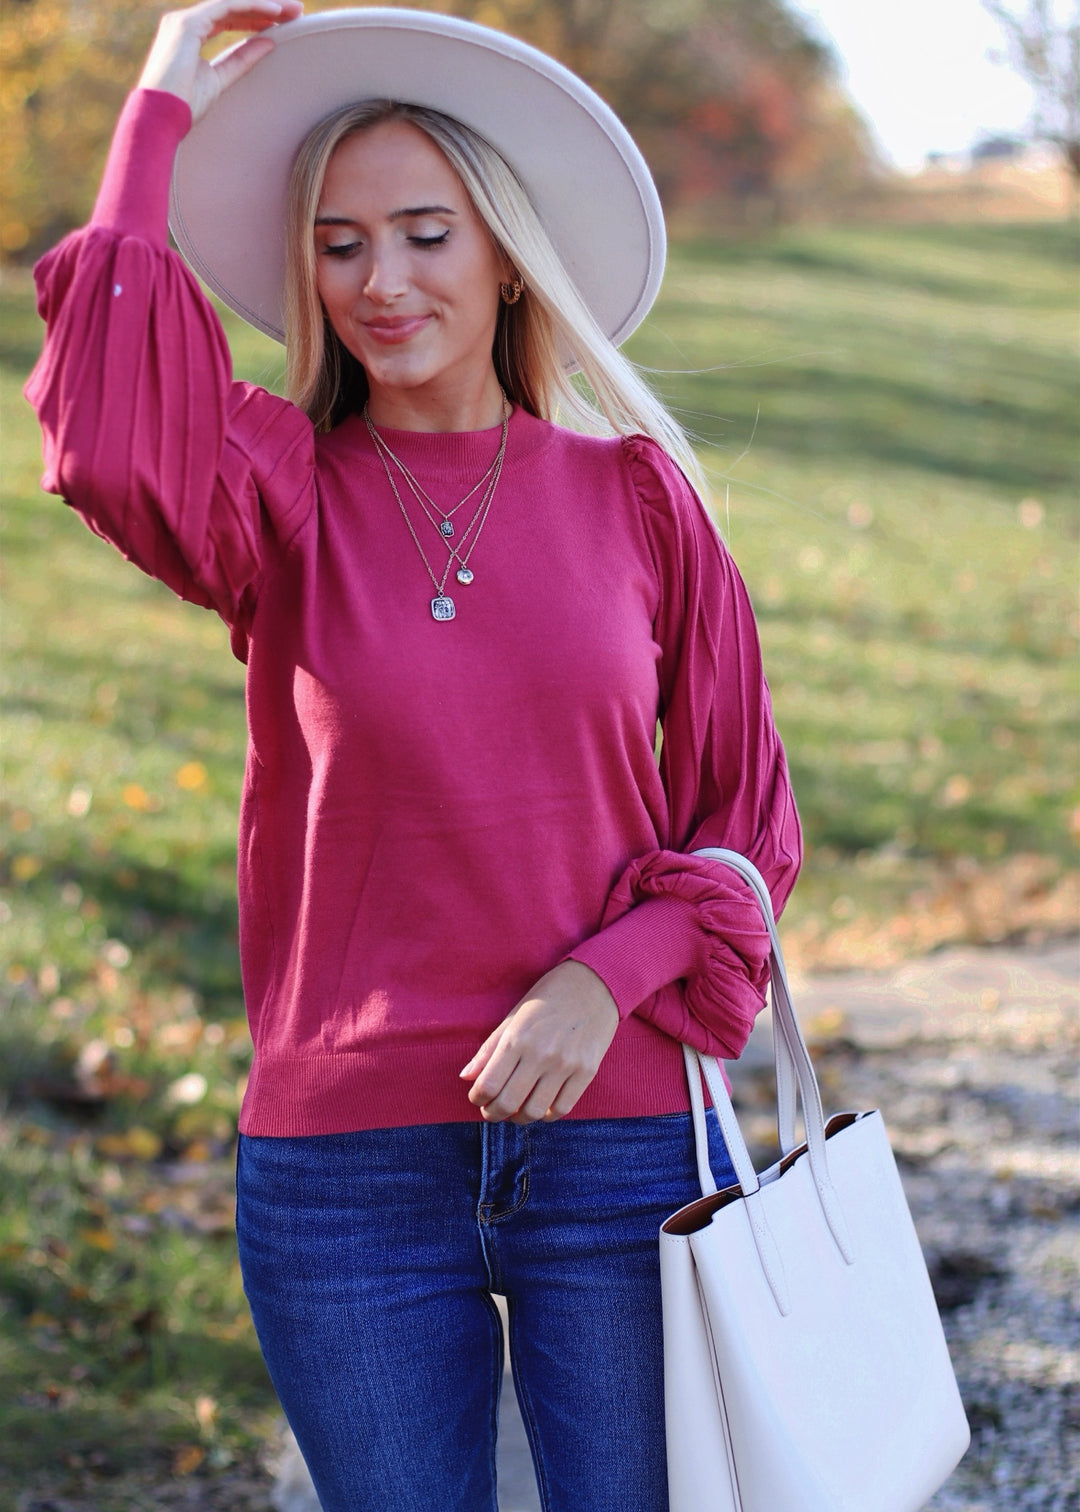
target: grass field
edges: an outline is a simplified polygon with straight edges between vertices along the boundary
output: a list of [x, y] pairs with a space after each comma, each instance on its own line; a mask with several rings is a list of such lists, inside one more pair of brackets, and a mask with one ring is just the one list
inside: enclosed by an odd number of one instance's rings
[[[1076, 927], [1077, 754], [1076, 235], [1067, 225], [798, 229], [755, 244], [685, 244], [674, 255], [662, 302], [632, 348], [705, 446], [719, 521], [750, 584], [809, 841], [807, 869], [786, 922], [790, 951], [804, 967], [880, 963], [954, 939], [992, 940]], [[24, 1487], [45, 1488], [103, 1512], [148, 1507], [146, 1486], [167, 1476], [239, 1476], [255, 1459], [275, 1412], [245, 1312], [233, 1255], [228, 1161], [248, 1054], [235, 954], [234, 829], [244, 747], [242, 681], [220, 624], [143, 579], [37, 488], [39, 440], [19, 391], [40, 339], [26, 280], [14, 276], [0, 291], [3, 318], [5, 827], [10, 842], [0, 875], [6, 1000], [0, 1025], [0, 1149], [5, 1181], [0, 1227], [0, 1510]], [[239, 372], [272, 384], [281, 376], [277, 349], [231, 324]]]

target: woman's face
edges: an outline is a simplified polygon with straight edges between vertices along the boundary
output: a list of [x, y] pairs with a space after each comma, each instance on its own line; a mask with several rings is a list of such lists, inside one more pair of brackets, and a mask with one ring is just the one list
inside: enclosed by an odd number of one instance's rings
[[478, 426], [494, 424], [498, 390], [491, 354], [500, 298], [499, 285], [509, 272], [455, 170], [432, 140], [410, 122], [386, 121], [347, 138], [334, 152], [326, 174], [315, 223], [317, 288], [330, 323], [345, 347], [364, 367], [370, 387], [372, 415], [390, 424], [406, 415], [444, 414], [457, 403], [478, 406]]

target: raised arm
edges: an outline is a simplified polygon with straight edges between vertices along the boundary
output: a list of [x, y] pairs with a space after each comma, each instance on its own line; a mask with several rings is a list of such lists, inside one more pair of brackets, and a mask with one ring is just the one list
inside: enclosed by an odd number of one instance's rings
[[[230, 85], [238, 80], [273, 49], [273, 40], [264, 34], [276, 24], [298, 18], [303, 8], [301, 0], [205, 0], [199, 4], [163, 15], [139, 82], [139, 87], [175, 94], [189, 106], [193, 120], [198, 120]], [[210, 63], [202, 55], [202, 49], [211, 38], [230, 31], [256, 33], [240, 46], [229, 50], [218, 62]]]
[[[92, 222], [47, 254], [35, 269], [47, 343], [25, 390], [42, 423], [46, 469], [42, 486], [63, 496], [95, 531], [184, 598], [215, 608], [235, 625], [258, 578], [265, 533], [288, 539], [309, 511], [313, 495], [311, 424], [292, 405], [257, 388], [233, 383], [227, 342], [213, 309], [167, 241], [168, 186], [175, 149], [191, 123], [191, 108], [172, 60], [189, 55], [196, 21], [207, 35], [254, 13], [265, 26], [269, 15], [298, 9], [267, 0], [240, 9], [217, 1], [164, 19], [144, 76], [170, 80], [176, 88], [135, 91], [121, 115]], [[205, 107], [213, 96], [204, 76], [215, 71], [199, 59], [188, 71], [188, 93]], [[257, 37], [243, 48], [249, 68], [273, 44]]]

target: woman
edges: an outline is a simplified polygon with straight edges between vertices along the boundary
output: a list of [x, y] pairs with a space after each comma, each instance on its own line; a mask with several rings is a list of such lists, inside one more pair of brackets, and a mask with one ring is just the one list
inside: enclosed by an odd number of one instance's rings
[[[240, 832], [241, 955], [255, 1055], [240, 1122], [237, 1223], [244, 1280], [267, 1364], [327, 1512], [491, 1512], [502, 1335], [491, 1293], [506, 1294], [515, 1377], [545, 1507], [554, 1512], [660, 1512], [666, 1505], [656, 1232], [662, 1219], [698, 1191], [680, 1042], [737, 1057], [763, 999], [767, 943], [756, 905], [739, 877], [689, 852], [722, 844], [751, 856], [781, 907], [799, 866], [798, 828], [745, 591], [685, 474], [695, 467], [687, 442], [611, 341], [643, 318], [659, 278], [653, 190], [623, 129], [579, 81], [513, 40], [442, 17], [404, 11], [333, 12], [296, 23], [296, 0], [210, 0], [167, 16], [120, 123], [92, 223], [45, 257], [37, 274], [49, 343], [28, 388], [46, 433], [46, 484], [137, 564], [224, 618], [248, 675], [249, 750]], [[178, 147], [174, 228], [192, 263], [255, 325], [288, 335], [290, 401], [232, 380], [223, 333], [196, 283], [166, 243], [166, 190]], [[229, 28], [253, 34], [214, 68], [200, 58], [202, 43]], [[326, 80], [339, 64], [354, 94], [335, 111]], [[566, 377], [576, 364], [598, 399], [595, 410]], [[274, 188], [293, 162], [288, 215]], [[731, 1172], [714, 1127], [716, 1174]]]

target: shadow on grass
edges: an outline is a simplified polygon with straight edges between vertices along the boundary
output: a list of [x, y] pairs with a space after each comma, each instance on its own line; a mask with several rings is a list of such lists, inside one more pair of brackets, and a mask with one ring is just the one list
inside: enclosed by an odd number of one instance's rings
[[[89, 713], [84, 699], [73, 695], [73, 690], [85, 695], [104, 680], [115, 690], [106, 718], [99, 726], [115, 735], [128, 736], [135, 745], [144, 743], [146, 719], [167, 732], [171, 726], [189, 736], [192, 723], [212, 723], [232, 732], [241, 748], [244, 725], [244, 687], [240, 678], [222, 676], [209, 670], [210, 658], [203, 667], [189, 662], [173, 667], [168, 665], [169, 647], [154, 646], [143, 663], [129, 659], [123, 663], [103, 661], [101, 645], [88, 640], [78, 645], [49, 639], [46, 662], [20, 687], [18, 680], [5, 698], [5, 708], [60, 722], [85, 724]], [[92, 706], [91, 724], [102, 711]], [[148, 669], [156, 675], [153, 684], [146, 678]], [[156, 584], [150, 585], [155, 596], [161, 591]]]
[[167, 1334], [150, 1344], [133, 1333], [131, 1359], [90, 1368], [73, 1387], [59, 1386], [51, 1379], [49, 1356], [26, 1341], [25, 1329], [9, 1316], [5, 1328], [10, 1364], [0, 1377], [0, 1396], [4, 1401], [4, 1431], [0, 1438], [0, 1474], [29, 1487], [39, 1473], [50, 1471], [76, 1457], [91, 1463], [104, 1477], [135, 1469], [168, 1471], [177, 1449], [199, 1437], [193, 1406], [198, 1395], [229, 1403], [232, 1433], [246, 1447], [262, 1437], [242, 1423], [246, 1411], [261, 1417], [275, 1407], [276, 1397], [254, 1340], [223, 1341], [200, 1333]]
[[[977, 622], [964, 625], [950, 624], [926, 608], [909, 609], [901, 613], [865, 600], [826, 614], [817, 602], [811, 607], [799, 599], [778, 605], [764, 601], [753, 605], [758, 626], [785, 625], [798, 632], [804, 629], [809, 619], [834, 624], [839, 635], [855, 639], [862, 645], [872, 641], [899, 646], [932, 647], [934, 654], [943, 657], [977, 656], [988, 664], [1021, 658], [1034, 669], [1053, 669], [1061, 664], [1061, 651], [1034, 628], [1040, 606], [1032, 594], [1030, 601], [1020, 600], [992, 624], [993, 638]], [[1013, 700], [976, 688], [966, 687], [957, 691], [956, 702], [969, 707], [976, 707], [1008, 724], [1015, 716]], [[900, 536], [888, 534], [885, 548], [892, 560], [907, 560], [925, 571], [926, 553]], [[884, 534], [875, 523], [874, 530], [879, 537]]]
[[[692, 391], [695, 434], [709, 445], [724, 448], [755, 433], [757, 443], [795, 455], [868, 460], [886, 465], [1021, 490], [1067, 486], [1075, 475], [1070, 397], [1075, 380], [1069, 364], [1043, 355], [1037, 363], [1026, 363], [1022, 354], [1014, 354], [1010, 373], [993, 372], [974, 347], [963, 371], [950, 359], [958, 381], [944, 386], [856, 368], [845, 370], [801, 356], [695, 374], [659, 373], [655, 381], [673, 407], [686, 413], [685, 399]], [[836, 347], [837, 332], [822, 332], [823, 346]], [[684, 320], [693, 318], [693, 305], [679, 307]], [[854, 338], [850, 333], [841, 339], [847, 347]]]
[[948, 244], [983, 254], [988, 250], [1014, 254], [1071, 268], [1080, 267], [1080, 238], [1075, 217], [1053, 221], [1045, 221], [990, 224], [952, 224], [945, 231], [940, 227], [924, 227], [912, 228], [922, 235], [947, 236]]
[[43, 1042], [39, 1032], [40, 1026], [35, 1017], [23, 1013], [9, 1003], [5, 1007], [0, 1027], [0, 1115], [26, 1107], [30, 1088], [39, 1083], [61, 1078], [70, 1073], [69, 1058], [63, 1045], [56, 1042]]
[[20, 384], [24, 382], [42, 349], [45, 327], [37, 315], [32, 280], [28, 272], [11, 274], [5, 271], [5, 285], [0, 288], [0, 367], [9, 369]]
[[[849, 861], [895, 843], [903, 835], [905, 854], [941, 864], [962, 856], [990, 862], [999, 856], [1038, 852], [1068, 865], [1075, 855], [1068, 834], [1056, 844], [1045, 841], [1046, 832], [1053, 834], [1054, 804], [1048, 797], [1033, 815], [1006, 813], [991, 799], [973, 799], [953, 810], [943, 810], [934, 793], [914, 794], [905, 784], [884, 782], [872, 766], [836, 760], [828, 770], [799, 760], [796, 754], [791, 760], [792, 779], [803, 817], [804, 838], [808, 849], [825, 849]], [[788, 726], [789, 750], [800, 750], [798, 725]]]
[[[61, 888], [72, 883], [97, 905], [105, 934], [138, 952], [140, 982], [149, 989], [185, 987], [199, 994], [209, 1017], [238, 1013], [242, 1000], [238, 950], [238, 909], [235, 886], [235, 849], [221, 845], [192, 847], [187, 871], [183, 849], [174, 843], [169, 847], [170, 865], [154, 866], [117, 848], [98, 858], [85, 846], [54, 855], [22, 890], [28, 901], [51, 909]], [[6, 1069], [0, 1066], [0, 1084]]]
[[[935, 224], [890, 225], [854, 224], [838, 228], [789, 229], [765, 238], [695, 237], [675, 242], [675, 256], [694, 263], [720, 267], [792, 269], [814, 275], [834, 275], [883, 288], [937, 295], [964, 304], [993, 300], [1008, 305], [1058, 307], [1060, 294], [1037, 283], [1021, 289], [1007, 274], [996, 274], [994, 258], [1071, 268], [1080, 264], [1080, 244], [1073, 221], [991, 225]], [[932, 262], [936, 249], [947, 255], [960, 251], [976, 253], [981, 261], [981, 276], [973, 281], [970, 268], [953, 276]]]
[[72, 873], [73, 879], [101, 905], [107, 930], [139, 950], [143, 978], [149, 986], [158, 983], [186, 986], [197, 992], [210, 1012], [235, 1011], [242, 996], [238, 951], [238, 909], [234, 881], [221, 888], [207, 883], [206, 872], [226, 861], [235, 867], [235, 852], [222, 850], [193, 862], [191, 878], [175, 867], [152, 867], [134, 862], [115, 871], [105, 866], [83, 866]]

